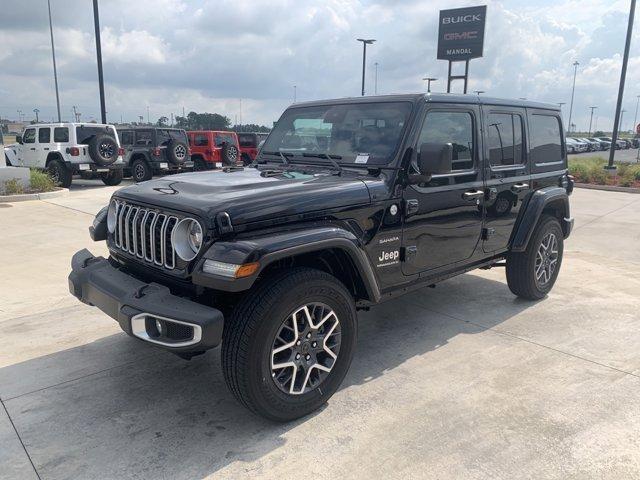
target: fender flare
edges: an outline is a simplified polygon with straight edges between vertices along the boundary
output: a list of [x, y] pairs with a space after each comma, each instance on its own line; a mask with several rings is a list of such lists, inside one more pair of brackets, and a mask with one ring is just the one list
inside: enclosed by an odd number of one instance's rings
[[526, 250], [528, 243], [539, 220], [543, 212], [548, 206], [553, 205], [555, 210], [559, 210], [562, 227], [566, 238], [570, 233], [573, 221], [570, 217], [570, 211], [568, 194], [564, 187], [552, 186], [536, 190], [531, 196], [522, 212], [511, 243], [511, 251], [516, 252], [522, 252]]
[[153, 166], [153, 164], [147, 153], [147, 152], [140, 151], [138, 152], [133, 152], [130, 157], [127, 165], [126, 166], [130, 169], [133, 163], [133, 162], [141, 157], [148, 165], [151, 169]]
[[[198, 262], [192, 274], [193, 282], [200, 285], [222, 291], [237, 292], [250, 289], [262, 271], [276, 261], [298, 255], [330, 249], [339, 249], [349, 256], [371, 301], [377, 302], [381, 297], [380, 289], [372, 267], [366, 254], [356, 236], [346, 229], [334, 226], [325, 226], [306, 229], [275, 233], [267, 236], [261, 236], [249, 239], [238, 239], [229, 242], [219, 241], [212, 244]], [[256, 262], [260, 264], [258, 271], [252, 275], [244, 278], [236, 279], [205, 273], [203, 271], [204, 262], [209, 259], [238, 265]]]

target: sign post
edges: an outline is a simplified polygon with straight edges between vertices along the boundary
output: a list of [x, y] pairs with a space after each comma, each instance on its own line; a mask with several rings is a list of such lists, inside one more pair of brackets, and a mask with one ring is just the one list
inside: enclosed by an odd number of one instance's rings
[[[449, 94], [451, 90], [451, 84], [453, 80], [464, 80], [464, 93], [467, 93], [469, 67], [470, 59], [483, 57], [483, 49], [486, 12], [486, 5], [473, 7], [441, 10], [439, 20], [438, 45], [437, 59], [449, 60], [447, 90]], [[465, 62], [465, 68], [464, 75], [452, 75], [452, 66], [453, 62]]]

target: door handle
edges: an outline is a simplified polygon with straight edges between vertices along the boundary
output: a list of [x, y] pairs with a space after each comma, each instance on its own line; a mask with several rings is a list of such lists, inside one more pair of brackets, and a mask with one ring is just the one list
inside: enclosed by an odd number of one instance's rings
[[34, 147], [30, 148], [30, 150], [35, 151], [36, 149], [37, 148]]
[[44, 147], [43, 150], [49, 150], [49, 148], [48, 147]]
[[469, 201], [479, 199], [484, 197], [484, 192], [480, 190], [472, 190], [470, 191], [464, 192], [462, 195], [463, 199]]
[[517, 183], [512, 186], [511, 189], [512, 192], [516, 193], [520, 192], [529, 188], [529, 184], [525, 183]]

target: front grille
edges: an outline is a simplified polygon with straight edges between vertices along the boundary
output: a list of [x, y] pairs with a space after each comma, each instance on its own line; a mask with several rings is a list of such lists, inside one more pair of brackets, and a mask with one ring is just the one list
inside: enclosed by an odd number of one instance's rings
[[116, 227], [113, 235], [113, 243], [119, 249], [149, 263], [169, 269], [175, 269], [175, 252], [171, 240], [171, 233], [179, 221], [177, 217], [153, 210], [116, 200]]

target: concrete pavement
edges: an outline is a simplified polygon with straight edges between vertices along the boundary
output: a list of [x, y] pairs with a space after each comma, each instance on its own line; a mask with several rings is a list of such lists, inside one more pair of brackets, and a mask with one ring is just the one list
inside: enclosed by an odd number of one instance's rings
[[224, 386], [217, 349], [189, 362], [126, 337], [109, 317], [76, 301], [68, 293], [66, 280], [71, 254], [85, 246], [97, 254], [107, 254], [103, 244], [90, 242], [87, 229], [95, 212], [106, 203], [113, 188], [93, 187], [89, 181], [65, 198], [0, 206], [0, 264], [3, 270], [0, 292], [0, 326], [4, 334], [0, 355], [0, 479], [58, 479], [165, 478], [188, 479], [219, 478], [424, 478], [501, 479], [524, 478], [640, 478], [640, 277], [640, 195], [577, 189], [571, 200], [577, 227], [565, 247], [565, 259], [558, 282], [549, 298], [534, 303], [517, 300], [507, 289], [502, 268], [473, 272], [360, 313], [358, 348], [344, 385], [321, 412], [288, 425], [276, 425], [253, 416], [237, 404]]

